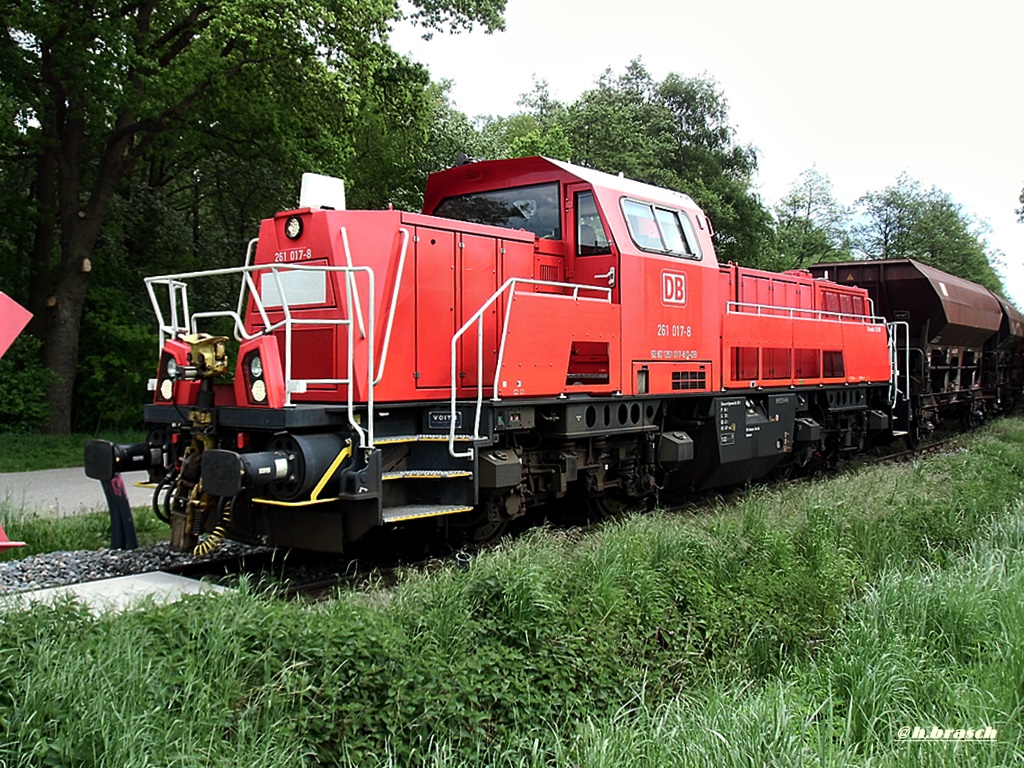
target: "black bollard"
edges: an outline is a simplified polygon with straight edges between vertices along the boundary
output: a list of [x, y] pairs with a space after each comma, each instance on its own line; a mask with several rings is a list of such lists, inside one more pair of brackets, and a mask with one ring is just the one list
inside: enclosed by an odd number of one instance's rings
[[133, 549], [138, 547], [137, 535], [132, 514], [123, 479], [120, 474], [115, 474], [109, 479], [100, 480], [109, 508], [111, 520], [111, 547], [115, 549]]

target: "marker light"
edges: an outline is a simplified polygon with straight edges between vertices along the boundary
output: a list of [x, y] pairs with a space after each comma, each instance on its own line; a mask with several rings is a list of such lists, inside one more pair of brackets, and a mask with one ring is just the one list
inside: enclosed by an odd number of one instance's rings
[[252, 397], [255, 402], [260, 403], [264, 402], [267, 397], [267, 391], [265, 382], [261, 379], [256, 381], [252, 384], [251, 391]]

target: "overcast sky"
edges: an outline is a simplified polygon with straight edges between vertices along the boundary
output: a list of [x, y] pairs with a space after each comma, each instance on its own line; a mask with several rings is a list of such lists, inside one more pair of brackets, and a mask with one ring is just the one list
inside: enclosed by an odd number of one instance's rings
[[801, 171], [813, 167], [832, 179], [837, 199], [849, 205], [862, 194], [889, 186], [904, 170], [927, 187], [937, 186], [992, 228], [989, 243], [1004, 254], [1006, 285], [1019, 306], [1024, 306], [1024, 228], [1014, 213], [1024, 181], [1024, 104], [1021, 93], [1021, 51], [1024, 46], [1024, 4], [1018, 0], [977, 0], [972, 3], [867, 0], [843, 4], [789, 0], [698, 3], [687, 0], [647, 0], [641, 3], [599, 3], [592, 0], [508, 0], [505, 33], [437, 35], [427, 43], [407, 24], [394, 29], [392, 45], [428, 66], [434, 79], [451, 79], [454, 105], [471, 116], [512, 114], [519, 96], [531, 90], [534, 78], [548, 81], [553, 97], [568, 102], [590, 87], [608, 66], [618, 73], [637, 55], [657, 80], [674, 71], [684, 76], [710, 75], [722, 86], [740, 142], [756, 145], [760, 156], [756, 187], [769, 206], [786, 193]]

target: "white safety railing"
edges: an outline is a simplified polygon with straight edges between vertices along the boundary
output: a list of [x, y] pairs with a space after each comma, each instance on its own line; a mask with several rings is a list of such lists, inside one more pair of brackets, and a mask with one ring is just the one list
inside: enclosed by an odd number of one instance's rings
[[910, 400], [910, 361], [909, 324], [905, 321], [887, 322], [891, 371], [890, 392], [890, 405], [895, 407], [901, 394], [906, 402]]
[[874, 315], [873, 303], [868, 300], [869, 314], [860, 314], [849, 312], [836, 312], [806, 308], [798, 308], [730, 301], [726, 308], [727, 314], [740, 315], [752, 315], [760, 317], [768, 317], [797, 320], [810, 320], [836, 322], [859, 322], [867, 324], [887, 324], [886, 318]]
[[[448, 442], [450, 456], [457, 458], [472, 458], [474, 451], [472, 447], [462, 452], [455, 451], [457, 416], [458, 363], [457, 355], [459, 341], [475, 324], [477, 327], [477, 376], [474, 424], [471, 440], [481, 440], [480, 424], [483, 405], [484, 381], [483, 349], [484, 331], [484, 315], [493, 306], [503, 294], [508, 293], [504, 320], [499, 332], [500, 340], [494, 375], [492, 401], [499, 402], [499, 374], [503, 365], [508, 326], [516, 289], [522, 285], [527, 285], [558, 289], [569, 293], [539, 293], [531, 294], [554, 300], [611, 304], [612, 288], [606, 287], [547, 281], [525, 278], [510, 278], [484, 302], [453, 336], [451, 342], [451, 379], [450, 418]], [[604, 293], [602, 298], [582, 297], [578, 294], [582, 291]]]
[[[338, 385], [347, 387], [347, 408], [349, 424], [360, 437], [360, 447], [372, 447], [374, 442], [373, 410], [375, 359], [375, 276], [370, 267], [287, 264], [251, 265], [229, 268], [156, 276], [144, 279], [159, 326], [160, 349], [168, 337], [175, 338], [199, 332], [199, 321], [222, 317], [232, 319], [234, 338], [239, 341], [251, 339], [283, 329], [284, 355], [285, 406], [293, 406], [292, 395], [306, 392], [309, 385]], [[343, 273], [346, 307], [357, 306], [357, 275], [364, 275], [369, 297], [368, 320], [361, 335], [365, 339], [367, 398], [367, 422], [364, 428], [355, 417], [354, 385], [356, 337], [352, 317], [306, 319], [293, 316], [295, 304], [308, 305], [307, 301], [289, 301], [286, 281], [281, 277], [291, 273], [321, 273], [325, 284], [329, 273]], [[293, 331], [296, 326], [338, 326], [347, 328], [348, 352], [344, 377], [299, 379], [293, 376]], [[242, 279], [237, 309], [190, 313], [186, 280], [238, 275]], [[264, 294], [253, 279], [258, 274], [263, 276], [262, 287], [266, 288], [268, 275], [273, 278], [272, 286], [276, 291], [272, 310], [281, 314], [281, 319], [271, 322]], [[259, 318], [252, 333], [247, 331], [241, 314], [250, 295]], [[167, 318], [157, 296], [158, 287], [166, 287], [169, 304]], [[253, 246], [251, 242], [247, 262], [251, 259]]]
[[[398, 228], [402, 238], [398, 260], [398, 267], [378, 365], [375, 370], [375, 277], [372, 268], [354, 265], [346, 227], [338, 230], [345, 256], [345, 266], [286, 264], [253, 265], [257, 239], [248, 242], [244, 267], [201, 271], [147, 278], [145, 282], [159, 325], [159, 343], [161, 350], [166, 339], [198, 332], [198, 320], [228, 316], [233, 322], [234, 339], [242, 341], [284, 329], [284, 375], [286, 391], [286, 407], [292, 406], [292, 394], [305, 393], [310, 385], [338, 385], [348, 387], [348, 418], [350, 426], [359, 434], [361, 447], [373, 448], [374, 442], [374, 389], [384, 376], [410, 240], [409, 230], [404, 227]], [[293, 345], [292, 333], [295, 326], [333, 326], [346, 326], [348, 337], [348, 355], [345, 378], [296, 379], [292, 375]], [[352, 317], [329, 319], [306, 319], [293, 317], [293, 307], [298, 304], [308, 307], [309, 301], [289, 301], [282, 275], [293, 272], [309, 272], [325, 274], [336, 272], [344, 273], [346, 307], [354, 310], [356, 325]], [[186, 279], [240, 274], [240, 286], [235, 310], [190, 313]], [[367, 416], [365, 429], [356, 421], [353, 383], [355, 370], [355, 329], [357, 323], [360, 340], [367, 340]], [[275, 300], [273, 309], [282, 313], [282, 319], [272, 323], [264, 296], [253, 277], [254, 273], [271, 274], [279, 305]], [[259, 320], [253, 333], [247, 332], [242, 318], [250, 295]], [[364, 316], [357, 280], [359, 273], [365, 274], [369, 295], [368, 317]], [[168, 290], [169, 323], [165, 318], [154, 288], [161, 285]]]

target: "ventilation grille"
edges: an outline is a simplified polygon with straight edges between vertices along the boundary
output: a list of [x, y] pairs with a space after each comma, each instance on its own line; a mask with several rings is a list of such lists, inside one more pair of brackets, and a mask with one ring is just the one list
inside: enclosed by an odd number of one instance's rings
[[672, 371], [672, 390], [702, 390], [706, 389], [706, 373], [703, 369], [698, 371]]
[[543, 281], [552, 282], [559, 282], [559, 271], [557, 266], [551, 265], [541, 264], [539, 270], [539, 279]]

